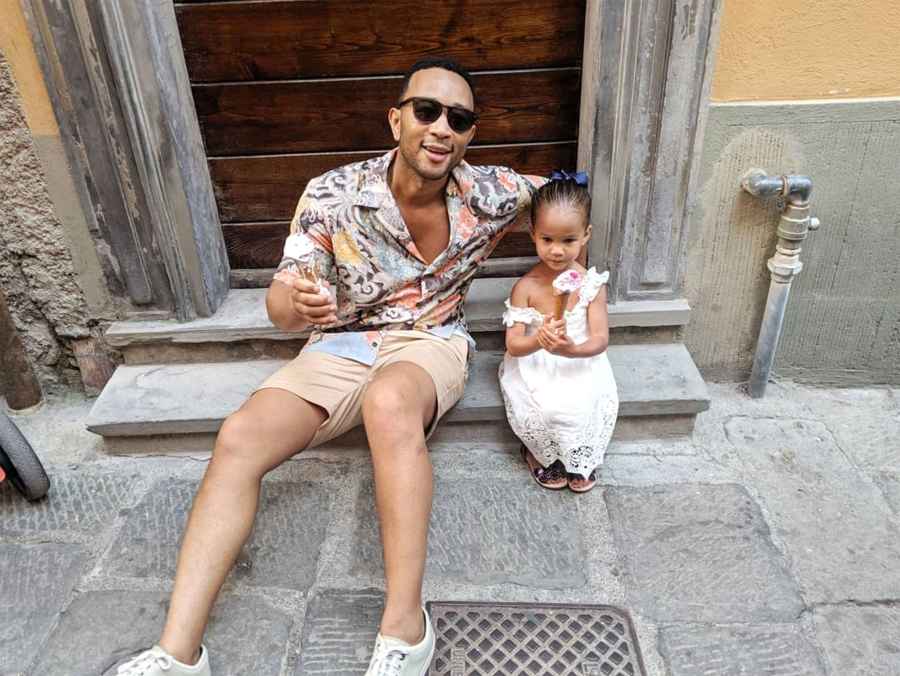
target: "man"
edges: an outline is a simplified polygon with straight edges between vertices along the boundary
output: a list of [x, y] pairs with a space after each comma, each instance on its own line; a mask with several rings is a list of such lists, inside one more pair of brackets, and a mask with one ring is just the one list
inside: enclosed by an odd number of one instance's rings
[[[208, 654], [201, 641], [212, 605], [253, 525], [262, 476], [299, 451], [323, 443], [363, 423], [371, 450], [386, 577], [386, 603], [368, 673], [372, 676], [418, 676], [426, 674], [434, 648], [434, 634], [421, 597], [432, 496], [432, 470], [425, 442], [440, 418], [462, 395], [472, 341], [465, 329], [462, 302], [479, 265], [530, 204], [533, 183], [507, 169], [469, 166], [462, 158], [475, 133], [474, 92], [470, 75], [453, 61], [433, 59], [417, 63], [405, 78], [401, 97], [388, 115], [397, 148], [382, 157], [342, 167], [310, 181], [298, 205], [283, 261], [266, 297], [270, 321], [283, 330], [300, 331], [312, 325], [314, 334], [296, 359], [267, 380], [222, 427], [192, 509], [180, 553], [170, 609], [159, 645], [128, 662], [122, 673], [147, 676], [209, 675]], [[309, 246], [317, 281], [302, 278], [294, 269], [294, 251]]]

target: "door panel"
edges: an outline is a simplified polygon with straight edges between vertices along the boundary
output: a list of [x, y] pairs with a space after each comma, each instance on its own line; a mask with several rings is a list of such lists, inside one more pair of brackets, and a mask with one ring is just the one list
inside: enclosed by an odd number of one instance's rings
[[[503, 164], [523, 173], [545, 175], [553, 168], [575, 169], [578, 128], [585, 1], [512, 0], [402, 0], [363, 2], [357, 0], [197, 1], [174, 3], [231, 266], [236, 270], [276, 265], [294, 207], [308, 180], [332, 168], [383, 153], [393, 145], [386, 113], [398, 96], [403, 72], [419, 58], [435, 54], [457, 59], [473, 72], [480, 120], [474, 142], [465, 157], [474, 164]], [[534, 255], [533, 246], [525, 233], [512, 233], [494, 252], [495, 259]]]

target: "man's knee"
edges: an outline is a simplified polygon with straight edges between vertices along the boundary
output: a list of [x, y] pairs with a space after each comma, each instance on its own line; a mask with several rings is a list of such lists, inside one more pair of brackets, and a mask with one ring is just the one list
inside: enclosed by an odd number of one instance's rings
[[245, 411], [239, 410], [226, 418], [218, 433], [213, 454], [213, 460], [219, 464], [226, 463], [230, 464], [237, 462], [244, 463], [251, 462], [253, 458], [258, 456], [256, 447], [260, 434], [258, 421]]
[[369, 385], [364, 396], [362, 407], [363, 416], [366, 426], [383, 426], [398, 428], [408, 424], [423, 425], [428, 422], [425, 418], [430, 418], [435, 400], [432, 383], [422, 383], [428, 377], [421, 378], [416, 374], [397, 370], [391, 373], [389, 377], [378, 378]]

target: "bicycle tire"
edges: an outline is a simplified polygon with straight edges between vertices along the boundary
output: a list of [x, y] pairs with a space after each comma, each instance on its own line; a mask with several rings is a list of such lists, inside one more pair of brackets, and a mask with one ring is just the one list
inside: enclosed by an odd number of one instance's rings
[[28, 501], [35, 501], [41, 499], [46, 495], [49, 489], [50, 481], [43, 466], [27, 440], [15, 424], [4, 412], [0, 411], [0, 452], [4, 453], [12, 466], [14, 470], [8, 478], [11, 482]]

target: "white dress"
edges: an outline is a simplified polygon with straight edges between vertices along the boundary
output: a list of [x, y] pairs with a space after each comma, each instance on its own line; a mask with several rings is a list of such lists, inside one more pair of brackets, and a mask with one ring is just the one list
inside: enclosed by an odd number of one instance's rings
[[[562, 462], [567, 472], [586, 477], [602, 463], [617, 418], [618, 398], [616, 383], [606, 352], [588, 358], [572, 358], [555, 355], [542, 349], [523, 357], [514, 357], [507, 353], [500, 367], [499, 377], [510, 427], [543, 467], [549, 467], [556, 459]], [[585, 274], [575, 307], [565, 312], [567, 334], [576, 345], [588, 340], [587, 307], [608, 280], [609, 273], [598, 274], [594, 267]], [[508, 328], [520, 322], [526, 325], [526, 336], [535, 333], [543, 322], [543, 316], [534, 308], [514, 307], [507, 299], [503, 321]]]

